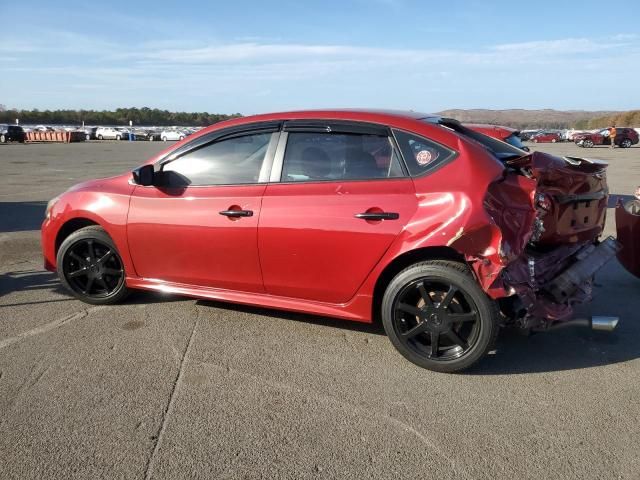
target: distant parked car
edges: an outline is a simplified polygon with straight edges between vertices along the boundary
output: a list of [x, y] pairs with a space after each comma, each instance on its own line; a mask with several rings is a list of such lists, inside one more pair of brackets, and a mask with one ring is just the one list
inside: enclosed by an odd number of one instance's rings
[[525, 151], [529, 151], [529, 148], [523, 144], [520, 135], [519, 137], [520, 132], [516, 129], [510, 127], [487, 124], [464, 124], [464, 126], [483, 134], [500, 140]]
[[183, 140], [188, 134], [181, 130], [165, 130], [161, 132], [161, 140], [164, 141], [168, 141]]
[[[608, 128], [604, 128], [594, 133], [585, 133], [574, 135], [574, 142], [579, 146], [587, 148], [590, 148], [596, 145], [611, 145], [611, 141]], [[616, 128], [615, 144], [623, 148], [628, 148], [635, 144], [637, 144], [639, 140], [638, 132], [632, 128], [622, 127], [624, 128]]]
[[562, 139], [559, 133], [555, 132], [541, 132], [531, 138], [531, 141], [535, 143], [555, 143], [561, 141]]
[[120, 140], [126, 137], [122, 131], [112, 127], [99, 127], [96, 131], [96, 137], [100, 140], [109, 139]]
[[22, 127], [17, 125], [0, 125], [0, 143], [12, 142], [13, 141], [24, 143], [26, 138], [26, 135]]
[[78, 130], [84, 132], [86, 141], [87, 140], [93, 140], [97, 139], [96, 132], [98, 128], [99, 127], [85, 127]]
[[541, 132], [539, 131], [541, 130], [522, 130], [519, 135], [522, 141], [526, 141], [531, 140], [532, 137]]
[[39, 125], [35, 127], [34, 126], [33, 131], [39, 131], [44, 132], [51, 131], [55, 131], [55, 129], [54, 128], [50, 126]]

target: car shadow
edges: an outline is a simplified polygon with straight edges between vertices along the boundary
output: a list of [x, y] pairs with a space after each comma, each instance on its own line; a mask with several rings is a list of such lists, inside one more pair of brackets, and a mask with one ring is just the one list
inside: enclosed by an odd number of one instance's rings
[[0, 202], [0, 233], [5, 233], [35, 230], [39, 230], [44, 219], [47, 201], [26, 201], [24, 202]]
[[638, 326], [631, 321], [626, 323], [622, 321], [616, 330], [610, 333], [594, 331], [584, 327], [575, 327], [560, 331], [537, 333], [526, 337], [513, 330], [507, 329], [500, 333], [495, 352], [489, 355], [465, 373], [472, 375], [505, 375], [524, 374], [571, 370], [604, 366], [634, 360], [640, 357], [640, 332]]
[[303, 313], [278, 310], [254, 306], [228, 303], [211, 300], [197, 300], [198, 305], [209, 306], [219, 309], [256, 315], [266, 316], [305, 323], [330, 327], [379, 335], [386, 335], [382, 326], [379, 322], [369, 323], [364, 323]]
[[[613, 333], [598, 332], [578, 327], [552, 332], [523, 336], [513, 329], [504, 329], [499, 336], [495, 350], [470, 369], [462, 373], [470, 375], [507, 375], [539, 373], [597, 367], [624, 362], [640, 358], [640, 324], [623, 320]], [[359, 332], [382, 336], [386, 335], [380, 322], [370, 324], [300, 313], [201, 299], [195, 301], [200, 305], [233, 312], [240, 312]], [[24, 270], [0, 274], [0, 297], [14, 291], [35, 290], [48, 291], [65, 297], [14, 304], [2, 304], [0, 308], [22, 305], [40, 304], [75, 300], [63, 287], [54, 273], [40, 270]], [[127, 305], [133, 305], [189, 301], [188, 297], [139, 290], [134, 292], [123, 302]]]
[[23, 270], [0, 274], [0, 297], [12, 292], [17, 291], [47, 290], [56, 293], [63, 293], [64, 291], [56, 275], [52, 272], [36, 270]]

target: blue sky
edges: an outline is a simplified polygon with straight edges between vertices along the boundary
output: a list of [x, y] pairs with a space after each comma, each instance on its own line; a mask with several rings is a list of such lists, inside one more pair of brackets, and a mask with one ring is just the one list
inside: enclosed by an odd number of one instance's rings
[[603, 1], [544, 1], [528, 2], [371, 0], [178, 2], [149, 1], [121, 2], [49, 2], [0, 0], [0, 103], [8, 107], [49, 109], [62, 108], [107, 109], [130, 106], [245, 114], [291, 109], [333, 107], [378, 107], [437, 111], [447, 108], [489, 108], [624, 109], [640, 108], [640, 2], [623, 2], [625, 13]]

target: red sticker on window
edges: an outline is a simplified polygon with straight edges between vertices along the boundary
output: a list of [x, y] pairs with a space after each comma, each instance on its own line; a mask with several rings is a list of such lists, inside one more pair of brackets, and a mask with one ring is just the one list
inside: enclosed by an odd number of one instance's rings
[[424, 166], [432, 162], [435, 158], [437, 154], [435, 156], [432, 151], [428, 150], [420, 150], [416, 155], [416, 160], [419, 165]]

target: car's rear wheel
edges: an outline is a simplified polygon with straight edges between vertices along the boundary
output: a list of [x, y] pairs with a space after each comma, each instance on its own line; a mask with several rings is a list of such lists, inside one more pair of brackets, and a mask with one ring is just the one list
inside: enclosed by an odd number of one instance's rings
[[587, 148], [592, 148], [594, 146], [594, 142], [592, 140], [588, 140], [588, 139], [583, 141], [583, 146]]
[[622, 140], [620, 144], [620, 147], [625, 148], [629, 148], [633, 145], [632, 144], [631, 140], [627, 138], [627, 139]]
[[555, 138], [551, 140], [552, 143], [556, 143], [557, 140]]
[[386, 289], [382, 303], [382, 319], [385, 330], [392, 343], [406, 359], [422, 367], [437, 372], [455, 372], [469, 367], [482, 358], [492, 345], [498, 332], [497, 310], [494, 303], [479, 286], [466, 265], [449, 261], [427, 261], [410, 266], [395, 276]]
[[151, 135], [148, 137], [148, 141], [154, 141], [154, 137], [155, 136]]
[[162, 139], [162, 141], [166, 142], [167, 141], [167, 137], [165, 136], [164, 136], [160, 139]]
[[121, 140], [121, 136], [120, 135], [116, 135], [115, 139], [119, 141]]
[[184, 139], [185, 137], [184, 136], [180, 136], [179, 139], [180, 141]]
[[91, 137], [90, 138], [90, 134], [86, 134], [85, 137], [86, 140], [89, 141]]
[[103, 140], [103, 135], [98, 135], [98, 139], [101, 140]]
[[538, 143], [538, 139], [535, 138], [531, 141], [534, 143]]
[[76, 297], [84, 302], [92, 304], [109, 304], [116, 303], [122, 300], [128, 295], [129, 291], [125, 283], [125, 272], [122, 260], [114, 243], [105, 230], [98, 226], [90, 226], [81, 229], [71, 234], [62, 242], [57, 255], [57, 271], [62, 284]]

